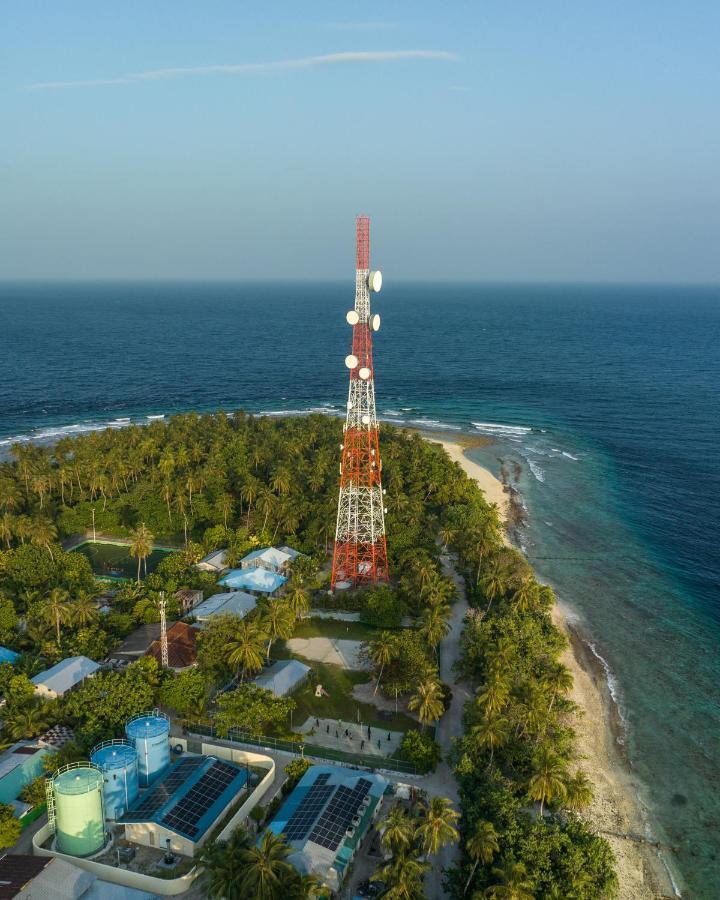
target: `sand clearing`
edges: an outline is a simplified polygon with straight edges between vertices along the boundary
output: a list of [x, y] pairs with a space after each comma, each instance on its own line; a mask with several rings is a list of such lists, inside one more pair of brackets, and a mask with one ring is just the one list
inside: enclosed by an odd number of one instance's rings
[[324, 637], [313, 637], [311, 638], [293, 638], [287, 641], [287, 647], [293, 652], [309, 660], [341, 666], [345, 669], [358, 670], [367, 670], [370, 666], [360, 658], [361, 641], [334, 639]]
[[[571, 643], [562, 660], [574, 676], [574, 686], [571, 697], [582, 711], [575, 724], [582, 767], [593, 784], [596, 799], [585, 815], [589, 823], [609, 841], [616, 856], [619, 885], [618, 900], [639, 900], [676, 896], [669, 878], [655, 848], [632, 838], [643, 838], [645, 828], [636, 786], [620, 753], [613, 729], [613, 705], [602, 669], [594, 667], [591, 652], [575, 629], [569, 627], [565, 610], [557, 603], [553, 610], [553, 619], [557, 627], [569, 635]], [[467, 474], [476, 480], [490, 502], [497, 504], [503, 519], [507, 516], [508, 500], [501, 483], [490, 472], [467, 458], [460, 445], [448, 440], [439, 440], [433, 436], [432, 440], [442, 444], [451, 459], [459, 463]]]

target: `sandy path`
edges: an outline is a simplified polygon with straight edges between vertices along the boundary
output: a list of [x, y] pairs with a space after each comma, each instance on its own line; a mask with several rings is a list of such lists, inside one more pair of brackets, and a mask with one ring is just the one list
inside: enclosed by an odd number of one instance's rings
[[[654, 847], [641, 841], [645, 828], [637, 792], [628, 768], [621, 756], [612, 725], [612, 703], [603, 673], [593, 668], [590, 651], [576, 632], [568, 626], [566, 611], [557, 603], [552, 613], [555, 625], [571, 637], [570, 647], [564, 655], [563, 662], [571, 670], [575, 682], [571, 697], [583, 711], [576, 721], [579, 754], [582, 758], [582, 767], [593, 784], [596, 797], [586, 815], [588, 822], [608, 839], [616, 856], [619, 885], [618, 900], [641, 900], [675, 896], [671, 883]], [[489, 502], [497, 504], [503, 519], [507, 516], [509, 502], [501, 482], [488, 471], [466, 457], [461, 445], [448, 440], [439, 440], [433, 436], [432, 440], [442, 444], [451, 459], [459, 463], [467, 474], [476, 480]]]

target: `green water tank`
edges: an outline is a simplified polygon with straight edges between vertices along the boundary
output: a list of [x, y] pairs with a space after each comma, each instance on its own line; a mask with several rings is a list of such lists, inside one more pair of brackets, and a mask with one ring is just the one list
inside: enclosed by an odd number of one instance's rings
[[55, 824], [57, 848], [61, 852], [80, 857], [87, 857], [101, 850], [105, 843], [105, 834], [103, 800], [103, 773], [95, 766], [84, 762], [71, 764], [58, 770], [52, 780], [55, 803]]

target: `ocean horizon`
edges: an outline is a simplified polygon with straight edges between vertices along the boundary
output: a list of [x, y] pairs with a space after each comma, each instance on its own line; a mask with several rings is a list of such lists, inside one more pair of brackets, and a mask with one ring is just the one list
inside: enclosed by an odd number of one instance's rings
[[[718, 384], [720, 380], [720, 287], [693, 285], [522, 284], [389, 281], [375, 303], [383, 323], [374, 343], [378, 418], [402, 426], [485, 437], [489, 443], [469, 455], [518, 487], [528, 518], [516, 538], [541, 578], [553, 584], [562, 602], [572, 610], [605, 666], [622, 723], [623, 751], [639, 783], [650, 836], [673, 850], [668, 858], [680, 885], [694, 898], [720, 895], [720, 799], [712, 788], [720, 775], [720, 558], [715, 543], [720, 495]], [[321, 282], [142, 281], [0, 282], [0, 456], [16, 441], [53, 442], [63, 436], [150, 420], [177, 412], [244, 409], [257, 415], [344, 414], [350, 330], [343, 317], [354, 301], [351, 280]]]

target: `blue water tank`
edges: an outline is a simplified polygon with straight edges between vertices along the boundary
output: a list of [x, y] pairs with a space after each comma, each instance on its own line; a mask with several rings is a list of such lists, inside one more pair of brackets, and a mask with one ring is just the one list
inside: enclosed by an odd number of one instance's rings
[[170, 764], [170, 745], [169, 740], [170, 722], [166, 716], [156, 710], [138, 716], [128, 721], [125, 728], [127, 738], [137, 751], [139, 782], [141, 787], [146, 787], [166, 771]]
[[139, 792], [138, 753], [129, 742], [120, 740], [111, 740], [98, 745], [91, 751], [91, 762], [102, 771], [104, 780], [104, 797], [105, 815], [107, 819], [116, 820], [122, 816], [137, 797]]

